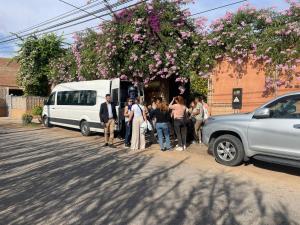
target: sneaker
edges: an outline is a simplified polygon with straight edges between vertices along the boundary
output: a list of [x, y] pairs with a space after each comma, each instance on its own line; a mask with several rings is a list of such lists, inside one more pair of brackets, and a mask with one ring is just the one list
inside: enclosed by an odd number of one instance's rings
[[179, 151], [183, 151], [184, 150], [183, 147], [178, 147], [174, 150]]
[[165, 148], [166, 151], [170, 151], [174, 150], [170, 147], [171, 148]]
[[186, 145], [184, 145], [183, 148], [183, 150], [186, 150]]
[[125, 147], [128, 148], [130, 147], [130, 144], [125, 144]]
[[108, 143], [106, 143], [102, 146], [105, 147], [109, 146], [108, 145]]

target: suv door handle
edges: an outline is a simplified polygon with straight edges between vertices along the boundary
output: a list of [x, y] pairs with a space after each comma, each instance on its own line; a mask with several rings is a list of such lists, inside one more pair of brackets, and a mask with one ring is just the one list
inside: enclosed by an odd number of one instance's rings
[[300, 124], [295, 124], [294, 123], [293, 128], [298, 129], [300, 129]]

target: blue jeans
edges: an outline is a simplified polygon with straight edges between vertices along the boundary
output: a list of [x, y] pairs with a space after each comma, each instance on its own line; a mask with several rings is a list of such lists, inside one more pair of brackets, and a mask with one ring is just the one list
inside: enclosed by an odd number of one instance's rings
[[166, 140], [165, 146], [168, 150], [169, 149], [171, 148], [170, 143], [170, 132], [169, 128], [168, 123], [156, 123], [156, 128], [158, 136], [158, 138], [161, 150], [162, 149], [164, 149], [163, 135], [165, 138], [165, 142]]
[[132, 124], [128, 122], [125, 122], [126, 131], [125, 136], [125, 144], [130, 144], [131, 138], [131, 134], [132, 130], [131, 132], [132, 128]]

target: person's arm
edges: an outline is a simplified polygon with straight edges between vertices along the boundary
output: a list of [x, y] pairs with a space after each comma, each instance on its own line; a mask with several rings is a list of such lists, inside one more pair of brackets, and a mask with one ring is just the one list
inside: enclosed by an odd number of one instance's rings
[[124, 113], [124, 117], [129, 117], [130, 113], [129, 114], [128, 106], [125, 106]]
[[173, 98], [169, 105], [169, 109], [172, 109], [172, 106], [174, 102], [175, 98]]
[[144, 121], [147, 121], [147, 116], [145, 108], [145, 106], [142, 111], [143, 111], [143, 115]]
[[134, 115], [134, 109], [135, 105], [133, 105], [132, 107], [131, 105], [131, 110], [129, 114], [129, 121], [130, 123], [133, 119]]
[[200, 104], [197, 104], [196, 107], [196, 111], [192, 112], [192, 115], [196, 116], [196, 115], [200, 114], [200, 108], [201, 108]]

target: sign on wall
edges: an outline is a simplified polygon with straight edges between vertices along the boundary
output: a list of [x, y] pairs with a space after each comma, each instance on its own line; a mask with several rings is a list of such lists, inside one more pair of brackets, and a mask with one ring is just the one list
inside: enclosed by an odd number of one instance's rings
[[235, 109], [241, 109], [242, 107], [242, 88], [233, 88], [232, 97], [232, 108]]

